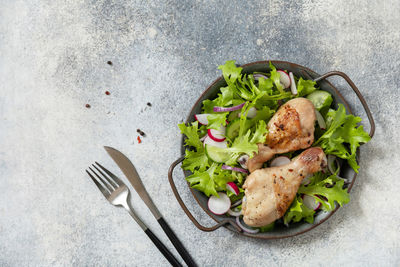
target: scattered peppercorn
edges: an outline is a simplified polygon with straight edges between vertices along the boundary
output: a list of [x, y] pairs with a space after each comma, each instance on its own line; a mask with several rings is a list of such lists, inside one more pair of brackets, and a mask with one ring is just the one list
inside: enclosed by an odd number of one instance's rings
[[114, 64], [110, 61], [107, 61], [108, 66], [109, 65], [113, 65]]
[[149, 102], [147, 102], [147, 106], [151, 107], [153, 105]]
[[105, 91], [106, 96], [107, 95], [110, 95], [110, 92], [109, 91]]
[[140, 135], [144, 137], [145, 136], [147, 135], [142, 131], [143, 130], [137, 129], [137, 131]]
[[86, 108], [90, 108], [91, 107], [90, 104], [86, 104], [85, 106]]
[[142, 142], [140, 136], [138, 136], [137, 139], [138, 143], [140, 144]]

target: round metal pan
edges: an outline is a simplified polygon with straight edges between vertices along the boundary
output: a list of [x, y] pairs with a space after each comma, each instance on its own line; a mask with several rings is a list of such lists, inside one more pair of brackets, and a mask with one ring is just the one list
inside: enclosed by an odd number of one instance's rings
[[[313, 223], [300, 222], [292, 224], [288, 227], [279, 224], [274, 230], [264, 233], [250, 234], [242, 231], [236, 224], [234, 218], [225, 215], [219, 216], [213, 214], [208, 210], [207, 205], [208, 198], [203, 193], [191, 188], [188, 183], [188, 187], [199, 205], [209, 216], [218, 223], [211, 227], [204, 226], [197, 221], [190, 212], [180, 197], [173, 180], [173, 170], [185, 158], [182, 156], [171, 165], [168, 174], [169, 181], [174, 194], [183, 210], [189, 218], [200, 230], [207, 231], [213, 231], [223, 226], [230, 230], [246, 236], [263, 239], [275, 239], [291, 237], [307, 232], [321, 224], [330, 218], [339, 208], [338, 205], [332, 212], [318, 212]], [[340, 93], [326, 78], [332, 76], [341, 76], [346, 81], [356, 94], [362, 104], [370, 122], [370, 136], [372, 137], [375, 130], [375, 126], [373, 118], [368, 106], [364, 98], [361, 94], [358, 89], [348, 76], [342, 72], [334, 71], [321, 75], [301, 65], [283, 61], [270, 61], [277, 69], [288, 70], [298, 77], [315, 80], [320, 88], [331, 93], [334, 99], [333, 104], [336, 108], [339, 103], [344, 105], [348, 113], [351, 113], [350, 107], [344, 98]], [[206, 99], [212, 99], [216, 97], [220, 87], [226, 86], [225, 80], [221, 77], [216, 80], [206, 89], [193, 106], [187, 118], [186, 123], [195, 121], [194, 116], [196, 114], [201, 113], [201, 109], [202, 101]], [[242, 73], [265, 72], [270, 71], [269, 66], [269, 61], [258, 61], [241, 66], [243, 69]], [[352, 168], [344, 161], [341, 167], [340, 176], [347, 179], [349, 183], [348, 190], [350, 192], [356, 178], [356, 174]], [[185, 155], [184, 139], [182, 136], [181, 149], [181, 154]], [[190, 175], [190, 171], [184, 171], [185, 178]], [[357, 151], [357, 160], [360, 161], [359, 151]]]

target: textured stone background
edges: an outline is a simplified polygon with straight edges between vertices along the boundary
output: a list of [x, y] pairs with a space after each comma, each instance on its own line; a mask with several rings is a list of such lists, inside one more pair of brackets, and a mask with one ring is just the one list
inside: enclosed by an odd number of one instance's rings
[[[342, 0], [262, 1], [130, 1], [104, 0], [34, 1], [0, 0], [0, 266], [94, 266], [154, 266], [168, 264], [126, 212], [109, 205], [84, 173], [84, 169], [96, 159], [121, 175], [101, 146], [110, 145], [123, 151], [133, 159], [151, 196], [198, 263], [203, 266], [275, 266], [316, 265], [391, 266], [400, 264], [399, 165], [399, 133], [400, 1], [357, 1]], [[309, 233], [290, 239], [271, 241], [262, 241], [241, 237], [223, 229], [210, 233], [198, 231], [185, 216], [171, 192], [166, 175], [169, 164], [179, 156], [180, 135], [176, 125], [183, 120], [192, 104], [210, 82], [218, 76], [217, 66], [229, 59], [235, 59], [240, 63], [269, 59], [287, 60], [307, 66], [320, 73], [336, 69], [348, 73], [366, 97], [376, 120], [377, 130], [374, 139], [361, 150], [361, 170], [352, 193], [352, 201], [324, 224]], [[185, 185], [181, 173], [177, 172], [177, 182], [184, 199], [202, 222], [213, 223], [196, 205]], [[156, 222], [137, 196], [133, 196], [133, 205], [151, 228], [172, 248]], [[339, 80], [333, 79], [352, 105], [355, 113], [364, 116], [362, 109], [354, 94]], [[137, 127], [148, 133], [141, 144], [136, 143]], [[111, 91], [110, 97], [104, 94], [105, 90]], [[105, 64], [110, 59], [114, 66]], [[93, 108], [84, 108], [88, 102]]]

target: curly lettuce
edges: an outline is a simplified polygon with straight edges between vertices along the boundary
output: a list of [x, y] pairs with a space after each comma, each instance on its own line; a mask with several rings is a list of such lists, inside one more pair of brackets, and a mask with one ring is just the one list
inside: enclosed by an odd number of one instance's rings
[[358, 173], [359, 166], [356, 160], [356, 152], [361, 143], [367, 143], [372, 138], [364, 130], [362, 125], [358, 126], [362, 119], [353, 115], [347, 115], [343, 105], [339, 104], [338, 110], [330, 110], [327, 115], [328, 128], [314, 144], [314, 146], [320, 146], [326, 154], [332, 154], [338, 156], [339, 158], [346, 159], [351, 167]]

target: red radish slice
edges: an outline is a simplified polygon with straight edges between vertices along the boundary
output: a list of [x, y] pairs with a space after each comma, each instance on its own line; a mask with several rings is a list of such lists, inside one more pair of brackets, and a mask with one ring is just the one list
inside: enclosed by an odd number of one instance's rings
[[326, 128], [326, 124], [325, 121], [323, 117], [319, 111], [315, 109], [316, 116], [319, 127], [323, 130], [327, 129]]
[[249, 158], [250, 157], [246, 154], [245, 154], [241, 156], [240, 156], [237, 161], [238, 161], [238, 162], [241, 166], [242, 168], [247, 169], [248, 169], [247, 166], [247, 162]]
[[220, 147], [223, 148], [227, 148], [228, 146], [226, 141], [219, 142], [215, 141], [212, 139], [207, 135], [206, 134], [206, 138], [204, 140], [203, 145], [205, 146], [206, 144], [212, 146]]
[[302, 196], [304, 205], [311, 209], [315, 211], [319, 209], [321, 205], [321, 203], [315, 200], [314, 197], [308, 195], [304, 195]]
[[234, 211], [230, 209], [229, 209], [227, 213], [232, 216], [237, 217], [241, 215], [242, 215], [242, 211], [241, 210], [239, 211]]
[[236, 222], [239, 227], [245, 232], [252, 234], [255, 234], [259, 232], [259, 229], [255, 229], [251, 228], [248, 226], [244, 226], [244, 222], [243, 225], [240, 221], [240, 217], [238, 217], [240, 216], [236, 217]]
[[219, 192], [219, 197], [217, 197], [213, 195], [209, 198], [208, 203], [208, 207], [211, 212], [216, 215], [222, 215], [226, 213], [230, 208], [231, 204], [231, 202], [229, 198], [225, 193]]
[[197, 121], [201, 124], [204, 125], [208, 125], [209, 122], [208, 121], [207, 115], [208, 116], [211, 114], [195, 114], [194, 116]]
[[310, 182], [310, 178], [314, 175], [310, 174], [308, 175], [302, 180], [301, 184], [304, 185], [308, 185]]
[[293, 73], [291, 72], [289, 72], [289, 75], [291, 83], [291, 91], [293, 95], [297, 95], [298, 92], [297, 89]]
[[236, 184], [232, 182], [228, 182], [226, 185], [227, 190], [231, 191], [231, 192], [237, 196], [238, 194], [239, 196], [239, 189]]
[[246, 104], [244, 103], [238, 105], [237, 106], [229, 107], [219, 107], [217, 106], [213, 107], [213, 111], [216, 112], [228, 112], [240, 109]]
[[208, 136], [212, 139], [217, 142], [221, 142], [225, 140], [226, 128], [225, 126], [221, 126], [220, 129], [217, 130], [213, 129], [208, 129]]
[[288, 157], [284, 156], [280, 156], [271, 161], [270, 167], [277, 167], [285, 165], [290, 163], [291, 161]]
[[276, 71], [280, 73], [280, 82], [284, 87], [285, 89], [290, 87], [291, 83], [291, 80], [289, 76], [285, 71], [281, 70], [278, 70]]
[[240, 168], [238, 167], [234, 167], [226, 165], [222, 165], [221, 169], [228, 170], [236, 171], [237, 172], [241, 172], [245, 174], [248, 174], [248, 171], [245, 169]]

